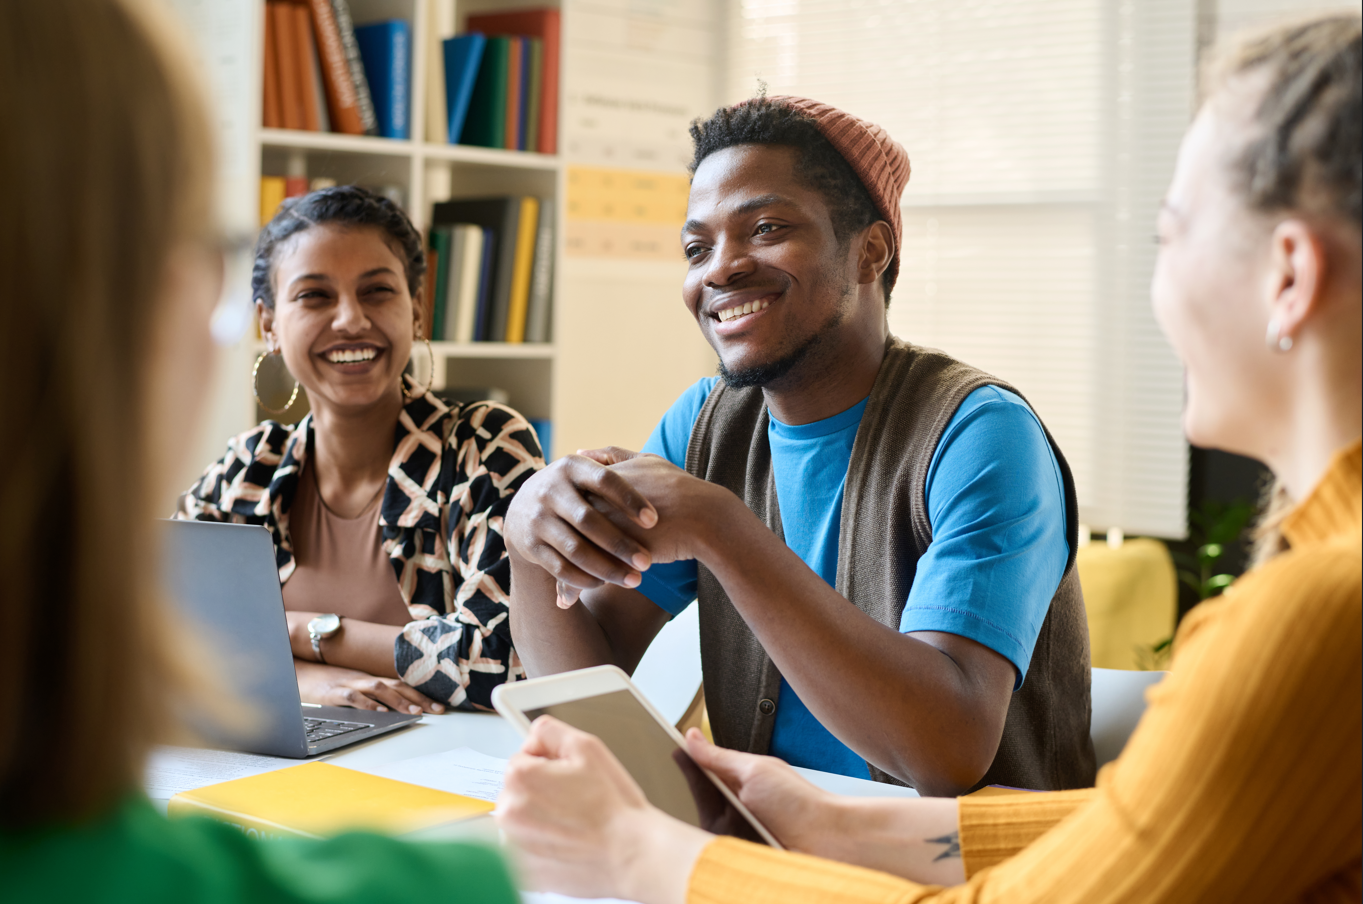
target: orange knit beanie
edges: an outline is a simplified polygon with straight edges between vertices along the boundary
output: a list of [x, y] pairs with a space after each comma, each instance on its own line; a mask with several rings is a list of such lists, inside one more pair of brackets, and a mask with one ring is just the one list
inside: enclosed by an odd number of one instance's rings
[[883, 128], [831, 106], [807, 98], [780, 95], [765, 98], [767, 102], [788, 108], [807, 116], [814, 122], [820, 132], [850, 165], [867, 190], [879, 213], [890, 226], [893, 234], [893, 255], [888, 269], [891, 288], [898, 277], [902, 239], [902, 222], [900, 199], [910, 177], [910, 160], [904, 148], [890, 137]]

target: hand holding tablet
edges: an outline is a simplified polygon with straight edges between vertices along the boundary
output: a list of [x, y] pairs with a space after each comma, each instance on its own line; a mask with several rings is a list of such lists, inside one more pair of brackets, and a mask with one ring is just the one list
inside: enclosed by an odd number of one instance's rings
[[715, 834], [731, 835], [781, 848], [780, 843], [741, 803], [721, 781], [693, 761], [680, 734], [657, 713], [623, 671], [613, 666], [600, 666], [496, 687], [491, 700], [498, 712], [527, 734], [534, 719], [547, 714], [598, 738], [619, 761], [651, 804], [682, 822]]

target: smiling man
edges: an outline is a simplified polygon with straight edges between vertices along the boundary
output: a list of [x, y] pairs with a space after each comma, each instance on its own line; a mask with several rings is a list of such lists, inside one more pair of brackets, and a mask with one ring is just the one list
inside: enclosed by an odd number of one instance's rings
[[666, 619], [698, 600], [707, 706], [716, 742], [816, 769], [913, 785], [925, 794], [950, 795], [990, 782], [1043, 790], [1087, 786], [1093, 781], [1087, 628], [1074, 559], [1077, 514], [1072, 478], [1061, 454], [1027, 403], [1007, 384], [935, 350], [913, 346], [890, 335], [885, 314], [900, 264], [900, 197], [910, 174], [907, 154], [880, 127], [808, 99], [772, 96], [726, 108], [692, 127], [696, 155], [682, 246], [689, 265], [683, 299], [719, 358], [720, 375], [692, 385], [664, 416], [641, 454], [613, 448], [564, 458], [528, 481], [510, 506], [505, 528], [512, 565], [512, 633], [531, 675], [612, 662], [631, 672]]

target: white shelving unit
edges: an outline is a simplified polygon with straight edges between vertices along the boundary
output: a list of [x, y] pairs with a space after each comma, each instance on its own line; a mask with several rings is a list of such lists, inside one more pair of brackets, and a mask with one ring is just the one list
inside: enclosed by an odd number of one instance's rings
[[[162, 0], [183, 18], [210, 90], [220, 138], [219, 194], [224, 228], [231, 237], [253, 235], [258, 225], [260, 175], [287, 175], [294, 166], [306, 174], [372, 186], [397, 185], [417, 226], [427, 227], [433, 203], [449, 198], [525, 194], [555, 198], [557, 226], [551, 346], [434, 344], [436, 385], [498, 387], [526, 417], [551, 421], [555, 453], [612, 444], [639, 448], [669, 405], [696, 379], [714, 372], [714, 357], [680, 301], [683, 259], [642, 260], [616, 254], [566, 253], [568, 166], [677, 172], [675, 153], [657, 149], [684, 132], [685, 120], [714, 110], [709, 90], [718, 57], [709, 50], [721, 35], [706, 5], [654, 9], [651, 4], [602, 4], [585, 0], [350, 0], [356, 23], [402, 17], [413, 24], [412, 139], [407, 141], [261, 128], [264, 0]], [[461, 31], [470, 12], [558, 5], [562, 18], [557, 155], [503, 151], [426, 141], [426, 64], [432, 37]], [[261, 348], [253, 333], [219, 355], [216, 391], [201, 416], [191, 464], [176, 480], [188, 487], [206, 463], [221, 457], [226, 439], [254, 425], [261, 416], [250, 393], [252, 363]], [[228, 301], [246, 302], [249, 258], [231, 263]], [[291, 386], [267, 386], [267, 402], [283, 403]], [[665, 127], [655, 108], [687, 110]], [[420, 379], [428, 377], [424, 346], [413, 354]]]
[[[462, 32], [469, 12], [556, 5], [550, 0], [349, 0], [356, 25], [387, 19], [406, 19], [412, 26], [411, 140], [398, 140], [333, 133], [260, 128], [258, 115], [253, 128], [259, 176], [305, 174], [309, 179], [321, 177], [373, 187], [397, 186], [409, 216], [424, 233], [428, 228], [433, 204], [452, 198], [523, 194], [556, 199], [555, 285], [552, 335], [557, 336], [561, 305], [565, 173], [561, 156], [428, 142], [424, 140], [429, 34], [443, 20]], [[553, 344], [457, 343], [433, 342], [433, 373], [429, 371], [422, 344], [413, 351], [418, 379], [432, 379], [434, 387], [459, 386], [497, 387], [508, 392], [511, 405], [530, 419], [554, 420], [555, 348]], [[276, 418], [291, 422], [307, 410], [302, 394], [295, 406]], [[263, 52], [263, 16], [256, 14], [256, 58]], [[249, 386], [249, 371], [239, 384]], [[255, 416], [266, 416], [252, 405]]]

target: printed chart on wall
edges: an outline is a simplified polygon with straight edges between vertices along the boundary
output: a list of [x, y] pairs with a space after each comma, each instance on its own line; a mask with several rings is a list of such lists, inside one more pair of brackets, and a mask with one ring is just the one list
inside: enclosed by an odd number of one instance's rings
[[571, 257], [680, 261], [678, 232], [684, 219], [689, 180], [685, 170], [692, 154], [688, 123], [714, 111], [716, 54], [710, 35], [718, 17], [714, 3], [677, 0], [597, 0], [575, 6], [569, 52], [565, 54], [568, 88], [564, 100], [564, 151], [568, 160], [565, 253]]
[[634, 170], [570, 165], [567, 172], [567, 227], [565, 237], [565, 253], [577, 257], [602, 257], [675, 262], [681, 259], [678, 234], [685, 217], [689, 184], [687, 175]]

